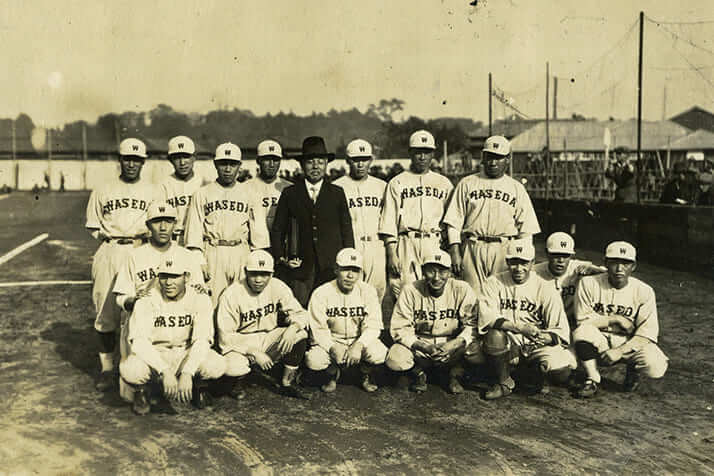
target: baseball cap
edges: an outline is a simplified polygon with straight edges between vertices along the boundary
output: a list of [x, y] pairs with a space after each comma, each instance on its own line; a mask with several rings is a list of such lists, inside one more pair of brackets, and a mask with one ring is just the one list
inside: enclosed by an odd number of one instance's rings
[[175, 207], [171, 205], [166, 202], [152, 202], [148, 207], [146, 220], [147, 222], [158, 218], [170, 218], [177, 219], [177, 211]]
[[411, 135], [409, 141], [409, 148], [417, 148], [436, 149], [435, 140], [432, 134], [425, 130], [418, 130]]
[[509, 242], [506, 251], [506, 259], [516, 258], [530, 261], [534, 259], [535, 255], [535, 249], [532, 243], [531, 239], [517, 239]]
[[446, 268], [451, 268], [451, 259], [449, 254], [442, 250], [437, 250], [433, 252], [426, 255], [426, 259], [423, 261], [422, 266], [428, 264], [436, 264]]
[[169, 253], [168, 256], [162, 258], [157, 270], [157, 274], [180, 275], [190, 271], [190, 267], [188, 261], [183, 257], [177, 253]]
[[571, 254], [575, 254], [574, 239], [569, 234], [562, 232], [555, 232], [548, 237], [546, 243], [546, 250], [550, 253]]
[[628, 260], [636, 263], [636, 251], [635, 247], [631, 244], [625, 241], [616, 241], [609, 244], [606, 249], [605, 254], [606, 259], [607, 258]]
[[195, 154], [195, 145], [193, 141], [188, 137], [184, 136], [175, 136], [169, 140], [168, 145], [168, 155], [184, 153], [183, 154]]
[[264, 140], [258, 144], [257, 149], [257, 157], [274, 157], [283, 158], [282, 149], [279, 143], [273, 140]]
[[356, 249], [352, 248], [345, 248], [339, 251], [336, 257], [336, 262], [337, 266], [344, 267], [356, 267], [362, 269], [362, 256]]
[[497, 155], [506, 156], [510, 154], [511, 150], [511, 146], [510, 142], [505, 137], [501, 136], [492, 136], [487, 138], [484, 144], [483, 152], [487, 152], [492, 153]]
[[214, 161], [221, 160], [226, 160], [241, 161], [242, 154], [240, 148], [236, 145], [232, 143], [228, 142], [219, 145], [216, 149]]
[[274, 272], [274, 260], [271, 254], [264, 250], [256, 250], [251, 252], [245, 266], [246, 271], [263, 272]]
[[133, 156], [140, 157], [146, 159], [147, 157], [146, 145], [141, 140], [134, 138], [128, 138], [121, 141], [119, 145], [119, 156]]
[[355, 139], [348, 144], [346, 150], [347, 157], [352, 158], [365, 157], [372, 158], [372, 147], [368, 141], [361, 139]]

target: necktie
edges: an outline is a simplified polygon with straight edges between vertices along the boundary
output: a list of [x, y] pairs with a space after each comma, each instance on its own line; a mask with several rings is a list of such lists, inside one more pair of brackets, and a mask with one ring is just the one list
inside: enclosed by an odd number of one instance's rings
[[313, 186], [311, 186], [310, 189], [310, 195], [313, 202], [314, 203], [316, 203], [317, 195], [317, 188]]

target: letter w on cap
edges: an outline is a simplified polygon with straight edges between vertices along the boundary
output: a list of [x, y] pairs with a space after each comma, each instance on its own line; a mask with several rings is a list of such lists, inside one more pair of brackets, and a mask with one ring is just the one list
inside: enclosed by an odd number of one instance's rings
[[159, 209], [157, 210], [161, 213], [164, 213], [166, 209], [164, 208], [166, 207], [161, 206], [157, 208]]
[[562, 241], [561, 240], [560, 245], [562, 248], [566, 248], [567, 247], [567, 243], [566, 241]]
[[516, 247], [516, 251], [520, 253], [521, 252], [523, 251], [523, 248], [521, 247]]
[[171, 267], [173, 266], [173, 262], [171, 261], [166, 261], [166, 265], [167, 267]]
[[365, 151], [365, 147], [364, 146], [360, 146], [359, 149], [362, 153], [363, 152]]
[[620, 253], [621, 255], [625, 255], [627, 251], [626, 248], [620, 248]]
[[355, 261], [357, 260], [357, 256], [355, 255], [351, 255], [350, 258], [351, 261]]
[[231, 155], [231, 150], [229, 149], [227, 149], [224, 151], [225, 155]]
[[178, 143], [178, 147], [179, 149], [183, 149], [184, 147], [184, 143]]
[[265, 262], [264, 260], [260, 260], [258, 263], [259, 266], [261, 267], [265, 266]]
[[137, 145], [133, 145], [132, 148], [133, 151], [137, 151], [139, 150], [139, 146]]
[[438, 255], [434, 257], [435, 261], [441, 261], [441, 256]]
[[271, 145], [271, 146], [268, 147], [269, 151], [274, 151], [275, 149], [275, 147]]
[[427, 141], [427, 137], [421, 137], [421, 141], [422, 143], [426, 143]]

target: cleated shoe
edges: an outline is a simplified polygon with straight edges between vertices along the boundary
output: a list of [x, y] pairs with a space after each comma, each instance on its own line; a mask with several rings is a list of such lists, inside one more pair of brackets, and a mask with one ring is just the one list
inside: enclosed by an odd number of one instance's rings
[[484, 395], [484, 399], [489, 400], [493, 400], [507, 396], [512, 394], [513, 389], [505, 383], [496, 383], [490, 387]]
[[427, 391], [427, 374], [422, 370], [420, 370], [414, 374], [413, 380], [410, 386], [410, 390], [416, 393], [423, 393]]
[[626, 373], [625, 378], [623, 384], [623, 388], [625, 392], [636, 392], [640, 385], [640, 375], [638, 371], [633, 367], [635, 366], [628, 365], [626, 369]]
[[116, 379], [113, 371], [102, 371], [99, 376], [95, 386], [96, 390], [100, 392], [107, 392], [114, 388], [116, 383]]
[[137, 415], [142, 416], [147, 415], [151, 410], [151, 406], [147, 397], [147, 391], [145, 387], [141, 387], [136, 389], [134, 396], [132, 407], [132, 411]]
[[578, 389], [576, 393], [577, 397], [582, 398], [591, 398], [597, 393], [598, 389], [598, 383], [588, 377], [584, 382], [583, 386]]

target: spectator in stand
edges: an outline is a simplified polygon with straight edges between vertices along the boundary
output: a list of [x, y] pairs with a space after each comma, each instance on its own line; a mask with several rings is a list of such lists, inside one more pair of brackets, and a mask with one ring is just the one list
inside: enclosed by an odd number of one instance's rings
[[660, 199], [660, 203], [665, 204], [677, 204], [684, 205], [689, 203], [690, 194], [686, 176], [687, 167], [686, 162], [682, 161], [675, 163], [672, 169], [672, 177], [670, 181], [666, 183]]
[[616, 184], [615, 197], [615, 201], [630, 202], [637, 202], [636, 180], [635, 169], [632, 163], [629, 159], [629, 154], [627, 148], [623, 147], [617, 147], [613, 152], [615, 160], [609, 165], [605, 175]]
[[700, 192], [696, 204], [700, 206], [714, 206], [714, 187], [712, 187], [713, 177], [712, 172], [702, 172], [699, 177], [699, 186]]

